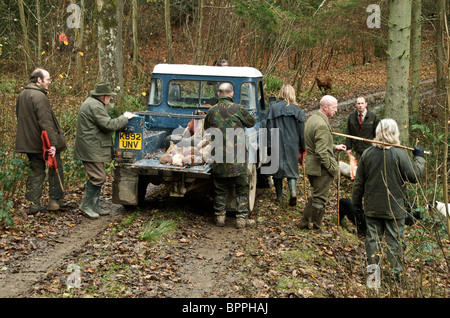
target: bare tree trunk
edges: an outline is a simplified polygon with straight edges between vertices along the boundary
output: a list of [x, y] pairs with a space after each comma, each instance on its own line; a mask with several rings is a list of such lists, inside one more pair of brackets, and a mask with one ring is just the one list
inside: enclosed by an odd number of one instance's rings
[[[82, 57], [84, 53], [83, 51], [84, 27], [84, 13], [85, 5], [84, 0], [81, 0], [80, 15], [80, 21], [76, 21], [75, 33], [76, 39], [76, 77], [78, 81], [82, 81], [83, 74], [82, 65]], [[77, 4], [75, 0], [71, 0], [72, 5], [73, 4]]]
[[138, 65], [139, 55], [138, 36], [137, 19], [138, 11], [138, 7], [137, 0], [133, 0], [132, 3], [132, 18], [133, 48], [133, 56], [132, 60], [134, 69], [136, 75], [138, 75]]
[[119, 90], [116, 102], [120, 101], [123, 84], [123, 71], [122, 32], [123, 4], [122, 0], [96, 0], [98, 16], [98, 47], [99, 69], [99, 81], [109, 81], [113, 88], [119, 88]]
[[20, 22], [24, 39], [23, 43], [23, 47], [25, 58], [25, 65], [26, 73], [29, 73], [29, 70], [32, 66], [33, 65], [30, 53], [28, 32], [27, 29], [24, 10], [23, 1], [24, 0], [18, 0], [18, 5], [20, 18]]
[[168, 63], [173, 64], [174, 62], [173, 52], [172, 41], [171, 22], [170, 15], [170, 1], [168, 0], [164, 0], [165, 6], [165, 21], [166, 37], [166, 41], [168, 52]]
[[445, 84], [444, 63], [445, 61], [444, 52], [443, 34], [444, 30], [444, 21], [446, 9], [446, 0], [437, 0], [437, 15], [436, 38], [436, 60], [437, 84], [438, 94], [443, 94], [445, 90]]
[[408, 102], [409, 98], [408, 94], [409, 90], [410, 29], [411, 23], [411, 0], [391, 0], [390, 5], [388, 43], [387, 67], [386, 100], [385, 117], [396, 119], [400, 132], [400, 142], [405, 145], [409, 143], [409, 119]]
[[412, 71], [411, 76], [411, 110], [413, 114], [419, 114], [420, 100], [420, 91], [421, 69], [421, 22], [422, 0], [413, 0], [412, 3], [411, 40], [411, 67]]
[[37, 48], [37, 57], [38, 65], [42, 64], [41, 63], [42, 49], [42, 32], [41, 17], [40, 2], [39, 0], [35, 0], [36, 11], [37, 27], [38, 31]]
[[[449, 200], [448, 193], [448, 183], [449, 179], [448, 172], [449, 172], [448, 165], [448, 144], [444, 143], [443, 168], [443, 187], [444, 201], [446, 208], [447, 230], [448, 237], [450, 238], [450, 212], [448, 209]], [[444, 140], [448, 140], [449, 133], [450, 115], [450, 78], [447, 77], [446, 83], [447, 93], [447, 98], [445, 107], [444, 130]], [[447, 37], [447, 43], [450, 43], [450, 35], [448, 27], [447, 15], [445, 13], [445, 29]], [[450, 61], [450, 50], [447, 45], [447, 62]], [[448, 75], [450, 73], [450, 63], [448, 63], [447, 68]]]
[[203, 39], [203, 20], [204, 0], [198, 0], [198, 4], [199, 8], [198, 7], [199, 13], [198, 24], [197, 45], [196, 64], [200, 64], [199, 65], [203, 64], [203, 45], [202, 47]]

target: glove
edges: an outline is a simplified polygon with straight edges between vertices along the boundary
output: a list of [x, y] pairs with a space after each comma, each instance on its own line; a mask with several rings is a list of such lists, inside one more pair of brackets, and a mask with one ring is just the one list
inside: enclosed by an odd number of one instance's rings
[[303, 165], [304, 155], [305, 157], [306, 151], [300, 149], [299, 152], [298, 159], [298, 163], [301, 165]]
[[137, 117], [137, 115], [127, 111], [126, 112], [125, 111], [123, 115], [128, 119], [128, 120], [134, 117]]
[[418, 156], [424, 158], [424, 151], [421, 147], [415, 146], [414, 145], [413, 155], [414, 157]]

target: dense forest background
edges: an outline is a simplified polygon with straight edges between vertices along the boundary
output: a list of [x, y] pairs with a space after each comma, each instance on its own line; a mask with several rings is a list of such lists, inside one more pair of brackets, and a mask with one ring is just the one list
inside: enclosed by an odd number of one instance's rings
[[[146, 109], [152, 69], [158, 63], [202, 64], [213, 65], [216, 60], [227, 58], [232, 66], [252, 66], [264, 73], [266, 97], [276, 94], [283, 83], [292, 84], [296, 89], [299, 105], [306, 111], [315, 110], [322, 93], [316, 85], [316, 79], [331, 78], [332, 85], [330, 93], [338, 98], [343, 107], [332, 126], [337, 132], [345, 132], [345, 112], [353, 109], [353, 99], [363, 94], [380, 116], [396, 118], [402, 132], [402, 143], [412, 147], [416, 143], [432, 153], [427, 158], [426, 169], [419, 184], [408, 187], [408, 196], [417, 203], [423, 215], [420, 225], [408, 229], [410, 288], [400, 289], [399, 295], [427, 297], [448, 297], [448, 271], [449, 217], [426, 208], [430, 201], [448, 202], [448, 63], [449, 59], [447, 17], [448, 1], [441, 0], [149, 0], [0, 0], [0, 199], [0, 262], [4, 271], [11, 259], [21, 258], [23, 253], [40, 249], [32, 242], [42, 242], [41, 238], [63, 226], [70, 227], [85, 223], [72, 221], [76, 214], [46, 214], [35, 218], [26, 216], [24, 195], [27, 173], [27, 161], [24, 155], [15, 153], [16, 116], [15, 111], [16, 98], [28, 81], [29, 74], [36, 66], [49, 70], [52, 80], [48, 96], [66, 137], [68, 150], [63, 153], [66, 200], [75, 212], [81, 199], [82, 187], [86, 177], [81, 163], [72, 159], [78, 109], [99, 80], [109, 80], [118, 94], [109, 110], [111, 115]], [[365, 297], [368, 291], [361, 285], [346, 285], [350, 277], [364, 275], [355, 270], [361, 256], [361, 241], [354, 237], [335, 236], [326, 244], [292, 228], [292, 223], [302, 209], [290, 210], [285, 206], [273, 206], [269, 194], [258, 201], [260, 217], [267, 218], [266, 226], [259, 230], [272, 239], [254, 238], [248, 241], [270, 244], [257, 253], [246, 253], [237, 264], [240, 271], [247, 266], [272, 290], [266, 294], [272, 297], [303, 296], [294, 290], [298, 284], [311, 281], [319, 287], [317, 278], [329, 264], [315, 264], [327, 254], [332, 256], [336, 272], [330, 271], [328, 275], [346, 287], [334, 297]], [[293, 240], [292, 256], [276, 262], [275, 254], [289, 239]], [[137, 242], [142, 243], [140, 223], [130, 221], [128, 232], [134, 235]], [[306, 262], [310, 259], [315, 271], [292, 269], [293, 264]], [[128, 219], [142, 219], [141, 223], [147, 222], [148, 214], [135, 212]], [[273, 278], [284, 271], [290, 282], [281, 288], [282, 280]], [[163, 207], [165, 215], [174, 215], [179, 208]], [[343, 182], [342, 192], [351, 192], [351, 182]], [[192, 231], [189, 216], [183, 225], [187, 232]], [[260, 285], [254, 285], [258, 293], [238, 296], [262, 295]], [[310, 247], [311, 251], [298, 255], [302, 250], [297, 246]], [[327, 286], [325, 295], [336, 288]], [[115, 168], [112, 164], [107, 166], [108, 173]], [[319, 256], [311, 258], [314, 248]], [[166, 261], [160, 258], [156, 268]], [[111, 290], [112, 296], [117, 297], [117, 290]], [[67, 287], [61, 283], [59, 293]], [[390, 291], [384, 297], [396, 296]], [[150, 247], [158, 249], [156, 242]]]

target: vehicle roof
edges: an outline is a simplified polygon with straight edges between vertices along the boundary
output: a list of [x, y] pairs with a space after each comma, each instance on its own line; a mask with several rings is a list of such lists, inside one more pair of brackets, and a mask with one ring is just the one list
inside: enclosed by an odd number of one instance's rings
[[252, 67], [242, 67], [228, 66], [226, 67], [216, 66], [196, 65], [180, 64], [156, 64], [153, 70], [153, 74], [169, 74], [192, 75], [214, 76], [233, 77], [250, 77], [255, 78], [264, 76], [260, 71]]

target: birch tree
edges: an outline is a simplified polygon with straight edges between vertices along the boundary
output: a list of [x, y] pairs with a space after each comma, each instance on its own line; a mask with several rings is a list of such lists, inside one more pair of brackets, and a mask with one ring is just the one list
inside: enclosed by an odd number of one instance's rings
[[132, 61], [134, 69], [136, 75], [138, 75], [138, 64], [139, 56], [138, 35], [137, 19], [138, 13], [138, 7], [137, 0], [132, 0], [132, 32], [133, 36], [132, 40], [133, 48], [133, 54]]
[[25, 58], [25, 62], [26, 72], [29, 73], [29, 68], [31, 68], [33, 63], [32, 64], [31, 54], [29, 46], [29, 39], [24, 10], [23, 0], [18, 0], [18, 4], [20, 20], [23, 36], [23, 47]]
[[170, 9], [170, 0], [166, 0], [164, 1], [165, 7], [165, 11], [164, 9], [165, 17], [165, 25], [166, 37], [166, 41], [168, 52], [168, 63], [174, 63], [173, 52], [171, 28]]
[[119, 91], [116, 101], [120, 100], [123, 83], [123, 63], [122, 40], [122, 32], [123, 4], [122, 0], [96, 0], [98, 16], [98, 42], [99, 76], [99, 81], [110, 81], [112, 88], [119, 87]]
[[390, 0], [389, 28], [388, 35], [387, 66], [386, 99], [385, 117], [396, 119], [400, 132], [400, 140], [402, 144], [408, 144], [409, 136], [409, 112], [408, 105], [409, 98], [408, 94], [409, 90], [410, 45], [411, 9], [411, 0]]
[[42, 43], [42, 32], [41, 15], [40, 4], [40, 0], [35, 0], [36, 12], [37, 28], [38, 32], [37, 45], [37, 55], [38, 65], [42, 64], [41, 63]]
[[421, 16], [422, 0], [413, 0], [412, 4], [411, 39], [411, 71], [412, 69], [411, 78], [411, 112], [414, 114], [418, 114], [420, 105], [420, 91], [421, 69], [421, 29], [422, 23]]
[[198, 0], [198, 4], [199, 8], [198, 7], [199, 13], [198, 24], [197, 45], [197, 52], [196, 57], [197, 55], [196, 62], [198, 64], [203, 64], [203, 23], [204, 25], [203, 20], [204, 0]]

